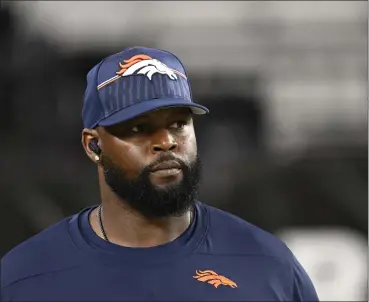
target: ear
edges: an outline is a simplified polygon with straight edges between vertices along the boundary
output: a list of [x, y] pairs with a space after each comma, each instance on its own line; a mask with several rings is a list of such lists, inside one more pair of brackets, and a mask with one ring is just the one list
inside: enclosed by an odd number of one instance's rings
[[99, 136], [97, 130], [93, 129], [89, 129], [85, 128], [82, 132], [82, 145], [87, 155], [94, 163], [98, 163], [100, 160], [99, 156], [92, 150], [91, 149], [89, 145], [92, 140], [99, 140]]

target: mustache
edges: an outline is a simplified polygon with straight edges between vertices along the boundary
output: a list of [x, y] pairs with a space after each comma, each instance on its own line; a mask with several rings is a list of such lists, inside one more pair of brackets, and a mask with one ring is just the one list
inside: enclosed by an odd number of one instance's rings
[[143, 168], [143, 171], [150, 171], [156, 166], [162, 163], [169, 161], [174, 161], [178, 163], [183, 170], [189, 166], [187, 163], [171, 154], [163, 154], [156, 160], [152, 163], [148, 165]]

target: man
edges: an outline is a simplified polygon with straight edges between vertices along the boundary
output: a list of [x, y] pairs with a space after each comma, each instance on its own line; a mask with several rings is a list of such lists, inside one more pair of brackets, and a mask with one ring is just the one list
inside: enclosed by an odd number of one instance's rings
[[[82, 143], [88, 157], [97, 165], [101, 196], [101, 205], [88, 208], [73, 216], [69, 217], [14, 248], [1, 260], [1, 293], [2, 301], [182, 301], [244, 301], [251, 300], [278, 301], [317, 301], [318, 299], [310, 279], [288, 248], [275, 237], [232, 215], [201, 203], [196, 198], [201, 172], [201, 164], [197, 151], [192, 114], [208, 114], [208, 109], [193, 102], [187, 75], [179, 59], [167, 51], [140, 47], [134, 47], [106, 58], [89, 72], [82, 114], [85, 129], [82, 133]], [[213, 171], [221, 176], [221, 171]]]

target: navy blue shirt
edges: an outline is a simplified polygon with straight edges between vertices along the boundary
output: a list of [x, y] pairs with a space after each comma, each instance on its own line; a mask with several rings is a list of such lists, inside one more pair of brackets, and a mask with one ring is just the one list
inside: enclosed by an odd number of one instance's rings
[[318, 298], [312, 283], [306, 273], [286, 245], [274, 236], [228, 213], [197, 202], [195, 218], [190, 226], [182, 235], [172, 242], [152, 248], [129, 248], [116, 245], [103, 240], [92, 229], [88, 218], [93, 206], [52, 226], [14, 248], [1, 261], [1, 301], [194, 301], [317, 301]]

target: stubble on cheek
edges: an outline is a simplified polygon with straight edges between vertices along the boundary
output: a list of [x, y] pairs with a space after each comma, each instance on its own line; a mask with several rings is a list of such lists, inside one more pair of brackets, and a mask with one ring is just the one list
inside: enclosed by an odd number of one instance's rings
[[125, 144], [121, 148], [117, 148], [110, 158], [114, 163], [116, 165], [124, 172], [127, 178], [132, 179], [136, 179], [139, 175], [146, 164], [145, 161], [146, 157], [142, 146], [134, 146], [122, 143]]

